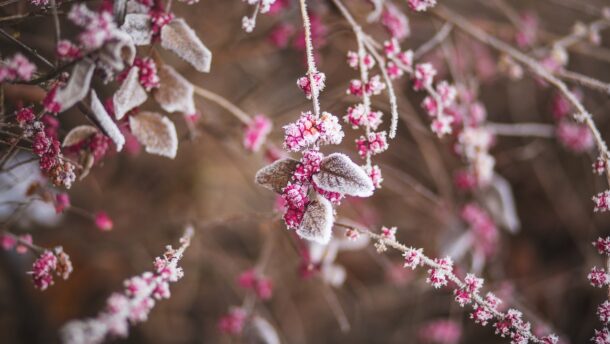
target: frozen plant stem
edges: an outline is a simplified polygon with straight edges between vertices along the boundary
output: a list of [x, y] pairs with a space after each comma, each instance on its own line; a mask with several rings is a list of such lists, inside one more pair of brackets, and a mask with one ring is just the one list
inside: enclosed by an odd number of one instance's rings
[[308, 68], [308, 72], [307, 72], [310, 84], [314, 113], [316, 117], [320, 117], [319, 91], [317, 84], [314, 78], [317, 72], [317, 69], [315, 63], [313, 49], [313, 45], [311, 37], [311, 26], [309, 16], [307, 11], [307, 7], [306, 0], [300, 0], [300, 7], [305, 37], [306, 51], [307, 64]]
[[247, 125], [251, 122], [250, 116], [238, 107], [225, 98], [215, 93], [197, 86], [193, 84], [194, 92], [195, 94], [203, 98], [213, 102], [228, 111], [244, 124]]
[[513, 124], [495, 123], [487, 122], [486, 127], [491, 130], [494, 134], [504, 136], [534, 137], [545, 138], [551, 138], [555, 136], [554, 126], [549, 124], [529, 123], [517, 123]]

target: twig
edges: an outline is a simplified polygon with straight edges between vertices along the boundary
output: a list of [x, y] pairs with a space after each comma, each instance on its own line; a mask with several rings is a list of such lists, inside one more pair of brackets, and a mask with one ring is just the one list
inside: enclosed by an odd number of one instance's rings
[[7, 32], [3, 29], [0, 29], [0, 34], [12, 42], [20, 47], [32, 56], [48, 66], [48, 67], [53, 68], [56, 66], [48, 60], [33, 49], [14, 37]]
[[217, 94], [205, 89], [201, 88], [197, 86], [193, 85], [194, 89], [194, 93], [199, 96], [215, 103], [223, 108], [228, 111], [244, 124], [247, 125], [252, 121], [249, 115], [225, 98]]
[[503, 136], [537, 137], [544, 138], [551, 138], [555, 137], [555, 133], [553, 125], [536, 123], [517, 123], [513, 124], [495, 123], [487, 122], [485, 126], [495, 134]]
[[563, 69], [560, 69], [554, 73], [562, 79], [577, 83], [578, 84], [585, 87], [608, 94], [610, 94], [610, 84], [601, 81], [579, 73]]
[[306, 54], [308, 69], [307, 73], [309, 78], [314, 112], [316, 116], [320, 116], [319, 90], [315, 81], [315, 76], [317, 72], [317, 68], [316, 68], [313, 50], [313, 45], [311, 37], [311, 26], [309, 16], [307, 11], [307, 7], [306, 0], [300, 0], [300, 7], [304, 30], [305, 36]]
[[453, 25], [450, 23], [445, 23], [442, 27], [432, 38], [415, 50], [414, 55], [414, 59], [417, 59], [424, 55], [430, 51], [446, 39], [453, 29]]

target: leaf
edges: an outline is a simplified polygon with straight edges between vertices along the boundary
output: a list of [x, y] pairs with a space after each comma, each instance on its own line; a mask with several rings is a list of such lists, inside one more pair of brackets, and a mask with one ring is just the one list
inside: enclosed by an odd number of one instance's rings
[[520, 221], [516, 209], [514, 197], [510, 183], [505, 178], [495, 173], [490, 183], [483, 195], [483, 202], [495, 221], [510, 232], [515, 234], [520, 228]]
[[136, 53], [136, 49], [132, 38], [126, 33], [120, 30], [116, 30], [111, 41], [107, 43], [103, 46], [98, 54], [98, 64], [101, 64], [103, 68], [109, 69], [113, 71], [122, 71], [125, 67], [125, 63], [129, 65], [133, 64]]
[[93, 154], [89, 153], [89, 152], [85, 154], [81, 160], [81, 164], [83, 167], [79, 176], [79, 180], [82, 181], [90, 172], [95, 162], [95, 161]]
[[279, 337], [274, 327], [265, 319], [259, 316], [255, 316], [247, 322], [244, 329], [243, 334], [244, 343], [249, 344], [280, 344]]
[[88, 125], [82, 125], [74, 128], [66, 135], [62, 143], [62, 147], [67, 147], [75, 145], [87, 139], [98, 132], [98, 129], [92, 126]]
[[132, 132], [139, 142], [145, 146], [146, 152], [170, 158], [175, 158], [178, 146], [178, 142], [176, 130], [173, 122], [165, 116], [150, 112], [142, 112], [137, 115], [129, 117], [129, 121]]
[[125, 139], [120, 130], [105, 109], [94, 90], [91, 90], [91, 109], [98, 123], [104, 132], [109, 136], [111, 140], [115, 143], [117, 152], [121, 151], [125, 143]]
[[194, 90], [192, 84], [181, 75], [172, 67], [168, 65], [164, 65], [158, 70], [159, 82], [160, 80], [159, 86], [154, 92], [154, 98], [165, 111], [170, 112], [181, 112], [188, 115], [196, 113], [194, 102]]
[[316, 199], [308, 204], [300, 226], [296, 231], [299, 236], [305, 239], [313, 241], [325, 245], [330, 242], [334, 220], [333, 208], [330, 202], [320, 195], [316, 194]]
[[131, 37], [133, 41], [136, 46], [147, 45], [151, 44], [152, 38], [151, 21], [149, 15], [144, 13], [131, 13], [126, 15], [123, 25], [122, 24], [121, 29], [125, 32]]
[[299, 162], [296, 160], [289, 158], [283, 158], [285, 159], [280, 159], [262, 168], [256, 173], [255, 180], [256, 183], [264, 187], [277, 193], [281, 193], [290, 180]]
[[336, 192], [353, 196], [366, 197], [373, 195], [374, 187], [372, 181], [364, 170], [353, 162], [346, 155], [339, 153], [333, 153], [322, 159], [319, 173], [313, 175], [313, 181], [322, 189], [327, 191]]
[[210, 70], [212, 55], [210, 51], [201, 41], [194, 32], [183, 19], [179, 18], [172, 21], [161, 29], [161, 44], [163, 48], [170, 50], [189, 63], [197, 70], [201, 72], [209, 72]]
[[70, 78], [65, 86], [57, 90], [54, 99], [60, 106], [60, 112], [64, 111], [83, 99], [84, 99], [88, 92], [95, 67], [94, 63], [89, 59], [83, 59], [82, 61], [75, 65], [70, 76]]
[[139, 81], [139, 68], [134, 66], [130, 70], [127, 76], [120, 87], [115, 93], [113, 97], [113, 105], [116, 119], [121, 119], [129, 111], [145, 102], [147, 98], [147, 94], [145, 90], [141, 85]]

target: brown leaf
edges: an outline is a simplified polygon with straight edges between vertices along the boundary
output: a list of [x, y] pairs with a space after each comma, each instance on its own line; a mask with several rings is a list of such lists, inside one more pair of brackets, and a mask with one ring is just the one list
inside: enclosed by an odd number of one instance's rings
[[158, 72], [160, 82], [159, 86], [154, 92], [154, 98], [165, 111], [170, 112], [181, 112], [190, 115], [194, 114], [196, 111], [194, 103], [194, 90], [192, 84], [181, 75], [172, 67], [168, 65], [163, 65]]
[[139, 81], [139, 68], [135, 66], [130, 69], [130, 71], [120, 87], [115, 93], [113, 97], [113, 105], [116, 119], [121, 119], [129, 111], [145, 102], [147, 98], [147, 94], [145, 90], [141, 85]]
[[359, 166], [353, 162], [346, 155], [339, 153], [333, 153], [321, 160], [320, 172], [313, 175], [313, 180], [318, 186], [324, 190], [353, 196], [366, 197], [371, 196], [374, 190], [374, 186], [371, 180], [365, 171]]
[[161, 44], [164, 48], [172, 51], [189, 63], [197, 70], [201, 72], [209, 72], [210, 70], [212, 55], [210, 51], [201, 41], [194, 32], [183, 19], [179, 18], [172, 21], [161, 29]]
[[126, 15], [123, 25], [122, 24], [121, 29], [125, 32], [131, 37], [133, 41], [136, 46], [147, 45], [151, 44], [152, 38], [151, 21], [149, 15], [144, 13], [131, 13]]
[[81, 142], [87, 139], [98, 132], [98, 129], [92, 126], [88, 125], [82, 125], [74, 128], [66, 135], [61, 146], [66, 147], [72, 146]]
[[320, 195], [316, 194], [316, 199], [309, 203], [300, 226], [296, 231], [299, 236], [305, 239], [313, 241], [324, 245], [328, 244], [331, 238], [332, 228], [334, 221], [334, 215], [332, 206], [330, 202]]
[[142, 112], [137, 115], [129, 117], [129, 121], [132, 132], [139, 142], [145, 146], [145, 150], [149, 153], [163, 156], [171, 158], [175, 158], [178, 146], [178, 142], [176, 130], [173, 122], [166, 117], [153, 112]]
[[94, 62], [86, 58], [74, 66], [70, 78], [65, 86], [57, 90], [54, 100], [60, 105], [60, 112], [64, 111], [83, 99], [87, 94], [89, 90], [91, 81], [95, 67]]
[[264, 187], [277, 193], [281, 193], [288, 183], [299, 162], [296, 160], [289, 158], [283, 158], [285, 159], [280, 159], [264, 167], [257, 172], [255, 178], [256, 183]]
[[117, 151], [121, 151], [125, 142], [125, 138], [118, 127], [106, 111], [103, 105], [99, 99], [95, 91], [93, 89], [91, 92], [91, 109], [98, 123], [102, 129], [110, 138], [115, 144]]

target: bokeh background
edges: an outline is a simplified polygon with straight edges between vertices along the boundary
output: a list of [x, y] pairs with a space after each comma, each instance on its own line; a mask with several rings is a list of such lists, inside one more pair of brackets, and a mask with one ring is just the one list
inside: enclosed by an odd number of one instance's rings
[[[175, 244], [186, 222], [195, 224], [197, 234], [182, 263], [186, 276], [172, 287], [172, 298], [158, 303], [147, 322], [132, 328], [128, 343], [239, 343], [240, 339], [220, 334], [216, 322], [231, 306], [242, 304], [246, 293], [234, 283], [239, 273], [255, 265], [269, 247], [265, 272], [274, 282], [273, 298], [254, 307], [273, 324], [284, 343], [419, 343], [419, 329], [430, 320], [451, 319], [463, 325], [461, 343], [508, 343], [495, 335], [490, 327], [483, 328], [472, 323], [447, 290], [433, 290], [425, 284], [425, 272], [400, 270], [401, 258], [396, 252], [377, 254], [372, 246], [358, 251], [341, 253], [338, 260], [347, 270], [347, 280], [339, 289], [326, 285], [319, 277], [301, 278], [298, 244], [274, 213], [274, 195], [252, 183], [255, 172], [266, 163], [262, 153], [250, 154], [242, 148], [242, 126], [233, 116], [209, 101], [197, 100], [201, 116], [194, 139], [180, 118], [174, 118], [182, 138], [176, 160], [146, 155], [113, 155], [70, 191], [73, 205], [83, 209], [106, 211], [115, 222], [112, 232], [99, 232], [88, 218], [72, 211], [49, 225], [24, 218], [12, 230], [31, 233], [40, 246], [63, 245], [74, 263], [74, 275], [43, 292], [35, 291], [26, 274], [34, 257], [0, 251], [0, 343], [57, 343], [59, 328], [68, 320], [96, 315], [111, 292], [122, 289], [122, 280], [152, 268], [152, 260], [169, 244]], [[569, 343], [585, 343], [599, 325], [594, 309], [607, 295], [589, 285], [586, 276], [591, 266], [603, 264], [590, 242], [610, 231], [608, 214], [593, 214], [591, 196], [605, 189], [604, 180], [590, 173], [594, 153], [574, 154], [552, 138], [499, 137], [492, 151], [497, 161], [497, 172], [511, 183], [521, 228], [516, 234], [501, 230], [499, 249], [482, 270], [488, 288], [504, 296], [509, 304], [521, 309], [534, 324], [550, 327]], [[419, 105], [422, 98], [404, 79], [396, 83], [401, 117], [398, 136], [378, 159], [384, 173], [384, 187], [370, 199], [345, 201], [338, 214], [376, 230], [382, 225], [398, 227], [397, 239], [411, 246], [424, 247], [428, 255], [440, 255], [466, 228], [456, 214], [469, 197], [453, 187], [452, 175], [461, 165], [448, 140], [440, 140], [428, 130], [427, 120]], [[281, 50], [269, 42], [269, 34], [277, 23], [291, 23], [299, 28], [300, 18], [296, 3], [280, 15], [259, 17], [257, 29], [249, 35], [240, 28], [241, 18], [252, 9], [240, 0], [202, 0], [195, 6], [174, 3], [174, 13], [186, 19], [214, 54], [212, 73], [202, 75], [166, 52], [160, 54], [195, 84], [222, 95], [252, 115], [261, 113], [271, 117], [275, 126], [269, 140], [280, 145], [283, 126], [311, 106], [294, 83], [305, 72], [303, 52], [291, 45]], [[435, 49], [424, 57], [447, 75], [447, 61], [458, 68], [461, 81], [478, 83], [479, 99], [486, 105], [490, 121], [501, 123], [526, 122], [554, 124], [550, 109], [554, 92], [529, 76], [514, 82], [497, 71], [498, 54], [454, 30], [443, 49]], [[327, 86], [321, 97], [322, 108], [339, 116], [357, 100], [344, 94], [348, 83], [356, 74], [345, 64], [345, 53], [357, 46], [350, 28], [329, 1], [311, 0], [311, 8], [321, 18], [326, 31], [317, 45], [319, 69], [327, 74]], [[539, 16], [541, 45], [569, 33], [575, 22], [597, 20], [606, 1], [526, 0], [509, 2], [512, 8]], [[439, 0], [484, 29], [507, 41], [515, 35], [515, 28], [490, 1]], [[569, 69], [603, 80], [610, 80], [610, 36], [603, 34], [601, 47], [585, 42], [571, 46]], [[31, 18], [12, 24], [24, 40], [48, 55], [52, 48], [44, 33], [51, 27], [51, 18]], [[444, 24], [432, 16], [408, 12], [412, 34], [402, 47], [418, 48]], [[584, 101], [606, 139], [610, 138], [607, 95], [583, 89]], [[345, 0], [369, 32], [383, 40], [388, 35], [376, 24], [365, 24], [364, 17], [371, 7], [365, 0]], [[353, 141], [358, 133], [345, 126], [346, 137], [339, 150], [358, 160]], [[61, 115], [63, 132], [84, 121], [77, 111]], [[28, 9], [23, 3], [0, 8], [1, 16]], [[376, 97], [373, 105], [389, 113], [385, 97]], [[108, 97], [115, 84], [97, 86]], [[466, 257], [458, 265], [467, 271], [471, 263]], [[14, 48], [1, 41], [3, 55]], [[406, 12], [405, 1], [395, 1]]]

